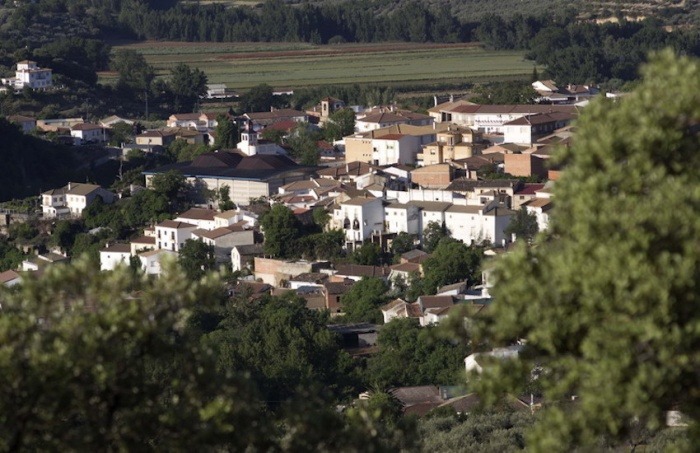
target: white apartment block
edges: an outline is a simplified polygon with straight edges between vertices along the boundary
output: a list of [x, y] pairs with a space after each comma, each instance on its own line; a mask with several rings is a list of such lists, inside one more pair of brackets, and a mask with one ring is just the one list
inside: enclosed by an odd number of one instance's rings
[[480, 243], [487, 241], [493, 244], [498, 245], [502, 244], [504, 240], [510, 240], [504, 232], [515, 212], [505, 208], [491, 205], [485, 206], [461, 206], [453, 205], [445, 212], [445, 224], [452, 237], [461, 241], [468, 245], [475, 243]]
[[378, 233], [383, 232], [384, 226], [384, 212], [382, 199], [376, 198], [363, 198], [357, 197], [344, 202], [334, 211], [332, 221], [332, 228], [342, 229], [345, 233], [347, 243], [358, 244], [365, 240], [370, 238], [373, 233]]
[[156, 234], [156, 248], [178, 252], [184, 244], [186, 240], [191, 238], [192, 233], [197, 227], [196, 225], [174, 220], [165, 220], [155, 226]]
[[17, 63], [16, 74], [14, 78], [1, 79], [3, 85], [10, 86], [16, 90], [20, 90], [26, 87], [33, 89], [46, 89], [52, 87], [52, 70], [47, 68], [39, 68], [34, 61], [25, 60]]
[[58, 189], [54, 189], [43, 193], [41, 198], [42, 206], [42, 210], [44, 218], [53, 218], [65, 216], [80, 217], [84, 209], [99, 197], [104, 203], [111, 204], [114, 200], [114, 194], [96, 185], [69, 182], [66, 186]]
[[384, 231], [390, 233], [399, 233], [403, 232], [415, 235], [420, 235], [421, 216], [420, 209], [414, 205], [395, 203], [387, 205], [384, 209]]

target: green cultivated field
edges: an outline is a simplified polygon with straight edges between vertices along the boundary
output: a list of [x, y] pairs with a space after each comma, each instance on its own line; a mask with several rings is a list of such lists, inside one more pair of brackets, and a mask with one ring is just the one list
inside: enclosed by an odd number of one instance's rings
[[[158, 75], [166, 76], [171, 68], [181, 62], [205, 71], [211, 83], [225, 83], [229, 88], [243, 90], [262, 83], [278, 88], [291, 88], [329, 84], [364, 83], [403, 84], [423, 84], [453, 81], [482, 81], [488, 79], [508, 79], [530, 76], [534, 63], [524, 60], [522, 52], [508, 51], [488, 51], [472, 44], [422, 44], [400, 43], [354, 44], [323, 46], [300, 43], [199, 43], [147, 42], [115, 47], [133, 49], [143, 53], [148, 62], [155, 67]], [[101, 81], [113, 79], [115, 74], [101, 74]]]

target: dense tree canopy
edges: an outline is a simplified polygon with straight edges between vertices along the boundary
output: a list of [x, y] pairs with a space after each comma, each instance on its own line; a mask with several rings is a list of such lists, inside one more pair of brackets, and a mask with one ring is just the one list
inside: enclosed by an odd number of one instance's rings
[[378, 244], [370, 242], [366, 242], [352, 253], [352, 259], [354, 263], [362, 265], [368, 265], [377, 266], [381, 264], [382, 252]]
[[538, 232], [539, 228], [536, 216], [533, 214], [529, 213], [525, 207], [521, 207], [513, 217], [507, 228], [504, 231], [505, 234], [510, 235], [515, 234], [517, 239], [523, 239], [530, 242]]
[[187, 277], [193, 280], [201, 278], [209, 271], [215, 269], [215, 261], [214, 246], [207, 244], [200, 240], [188, 239], [179, 250], [178, 257], [180, 265], [186, 273]]
[[[0, 404], [0, 444], [4, 450], [65, 449], [100, 449], [108, 445], [116, 449], [144, 449], [152, 442], [160, 448], [179, 449], [187, 445], [193, 448], [228, 444], [243, 449], [252, 445], [265, 445], [263, 430], [265, 424], [253, 399], [254, 395], [243, 380], [224, 374], [217, 374], [210, 356], [194, 342], [181, 347], [189, 310], [196, 304], [208, 304], [215, 298], [212, 285], [196, 285], [176, 273], [152, 283], [145, 279], [135, 278], [125, 270], [100, 276], [99, 268], [84, 262], [76, 266], [56, 266], [43, 279], [27, 279], [20, 292], [0, 291], [3, 309], [0, 325], [2, 344]], [[249, 428], [239, 432], [238, 427], [250, 424]]]
[[354, 132], [355, 122], [355, 113], [352, 109], [344, 108], [332, 113], [330, 116], [329, 120], [324, 127], [324, 137], [330, 141], [339, 140], [346, 136], [350, 135]]
[[387, 416], [396, 417], [396, 409], [379, 405], [358, 405], [339, 415], [331, 403], [348, 391], [355, 392], [347, 354], [340, 350], [337, 337], [326, 328], [324, 314], [307, 310], [302, 300], [270, 298], [260, 301], [226, 299], [218, 276], [211, 275], [200, 281], [191, 281], [171, 263], [166, 274], [155, 280], [132, 272], [126, 267], [104, 273], [92, 264], [81, 260], [77, 265], [53, 266], [40, 277], [25, 280], [20, 287], [9, 290], [1, 286], [0, 349], [0, 448], [4, 450], [121, 450], [312, 451], [356, 451], [379, 452], [414, 448], [413, 437], [397, 423], [386, 424]]
[[341, 297], [341, 301], [346, 318], [351, 321], [362, 321], [379, 323], [382, 319], [382, 315], [379, 307], [388, 301], [386, 294], [388, 289], [384, 281], [378, 278], [364, 278], [352, 286], [350, 290]]
[[205, 73], [197, 68], [190, 68], [187, 64], [181, 63], [174, 67], [171, 71], [171, 75], [169, 83], [170, 88], [175, 98], [175, 107], [177, 111], [184, 112], [188, 112], [193, 111], [195, 105], [198, 101], [199, 97], [206, 93], [207, 81], [207, 77]]
[[[234, 301], [227, 307], [221, 320], [215, 328], [205, 336], [204, 341], [216, 349], [219, 369], [223, 372], [248, 372], [270, 407], [277, 407], [282, 403], [311, 391], [329, 392], [326, 396], [339, 397], [352, 390], [353, 384], [349, 371], [349, 356], [339, 348], [339, 339], [325, 326], [328, 321], [322, 312], [308, 310], [303, 299], [291, 295], [284, 298], [266, 298], [253, 302], [244, 298]], [[325, 386], [324, 391], [318, 384]]]
[[430, 294], [434, 294], [439, 287], [466, 280], [470, 286], [479, 280], [480, 265], [483, 255], [483, 249], [478, 246], [467, 247], [463, 242], [448, 238], [443, 238], [430, 256], [423, 263], [424, 278], [423, 283], [423, 289]]
[[220, 115], [217, 117], [216, 138], [216, 146], [225, 149], [232, 149], [236, 147], [238, 140], [238, 129], [235, 123], [226, 115]]
[[[539, 378], [546, 399], [550, 402], [530, 439], [532, 447], [542, 451], [594, 444], [601, 435], [623, 437], [637, 426], [655, 428], [664, 423], [665, 411], [676, 407], [688, 416], [693, 435], [697, 436], [700, 401], [697, 391], [699, 330], [700, 322], [697, 283], [700, 279], [700, 256], [697, 239], [700, 235], [700, 157], [698, 153], [700, 106], [700, 61], [677, 57], [669, 51], [655, 57], [653, 63], [644, 68], [644, 80], [635, 92], [618, 104], [601, 100], [588, 107], [578, 122], [577, 139], [571, 149], [562, 149], [557, 159], [567, 166], [555, 188], [557, 204], [546, 239], [531, 247], [521, 246], [501, 260], [493, 292], [495, 322], [489, 331], [494, 341], [505, 343], [523, 338], [544, 368]], [[498, 368], [482, 380], [483, 385], [514, 383], [519, 369], [522, 383], [534, 364], [523, 359]], [[568, 407], [555, 403], [576, 394], [582, 403]]]
[[289, 208], [281, 204], [275, 204], [270, 211], [261, 216], [260, 220], [260, 224], [265, 235], [264, 246], [265, 253], [279, 258], [291, 258], [297, 253], [295, 241], [299, 238], [299, 227], [297, 219]]
[[379, 352], [368, 360], [366, 373], [368, 381], [383, 388], [395, 386], [407, 386], [436, 384], [443, 385], [455, 385], [463, 383], [463, 360], [469, 353], [469, 349], [465, 346], [437, 336], [437, 327], [421, 328], [414, 319], [403, 318], [394, 320], [383, 326], [378, 338]]
[[155, 76], [155, 73], [152, 67], [148, 65], [143, 55], [131, 49], [118, 49], [115, 53], [112, 59], [111, 68], [118, 73], [119, 79], [116, 86], [135, 91], [140, 93], [148, 89]]
[[435, 221], [430, 221], [424, 229], [422, 243], [423, 250], [430, 254], [435, 249], [443, 238], [449, 237], [449, 233], [445, 225]]

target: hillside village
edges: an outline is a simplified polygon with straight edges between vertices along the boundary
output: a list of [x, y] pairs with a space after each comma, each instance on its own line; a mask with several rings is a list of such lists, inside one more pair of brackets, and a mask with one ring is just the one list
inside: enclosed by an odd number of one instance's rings
[[[3, 211], [3, 233], [19, 239], [22, 264], [0, 273], [0, 283], [9, 288], [42, 275], [49, 267], [64, 265], [86, 252], [103, 273], [126, 267], [155, 279], [166, 273], [172, 263], [179, 262], [193, 281], [214, 270], [226, 276], [227, 297], [254, 301], [269, 296], [300, 298], [308, 309], [328, 314], [328, 329], [342, 338], [343, 348], [354, 358], [373, 357], [383, 350], [378, 341], [383, 326], [399, 319], [425, 330], [456, 317], [471, 319], [488, 316], [493, 286], [492, 264], [520, 241], [530, 243], [538, 232], [546, 232], [554, 206], [553, 188], [564, 169], [551, 161], [558, 148], [569, 147], [576, 138], [576, 119], [595, 96], [606, 96], [595, 87], [570, 85], [560, 89], [552, 80], [532, 82], [533, 104], [485, 105], [451, 97], [420, 113], [390, 105], [352, 106], [328, 96], [304, 111], [287, 108], [253, 112], [173, 112], [162, 127], [145, 128], [136, 120], [115, 115], [94, 123], [78, 118], [37, 119], [19, 114], [5, 118], [22, 133], [62, 142], [76, 152], [96, 152], [98, 165], [118, 161], [120, 180], [123, 165], [134, 159], [150, 163], [126, 184], [109, 186], [74, 181], [43, 191], [30, 211]], [[432, 381], [428, 385], [391, 387], [389, 393], [399, 402], [404, 415], [423, 416], [442, 407], [466, 414], [481, 405], [480, 397], [453, 382]], [[516, 343], [487, 352], [471, 352], [449, 366], [470, 373], [480, 373], [489, 361], [518, 358], [524, 344]], [[14, 79], [3, 80], [6, 89], [22, 89], [22, 83], [38, 90], [51, 90], [51, 69], [39, 69], [33, 61], [21, 61]], [[311, 143], [313, 159], [301, 158], [289, 145], [299, 136], [339, 125], [343, 120], [345, 133], [338, 139], [318, 139]], [[508, 396], [505, 412], [533, 414], [543, 405], [540, 396], [532, 392]], [[189, 159], [164, 159], [173, 147], [203, 147]], [[117, 128], [124, 142], [113, 143]], [[222, 141], [221, 133], [231, 134], [228, 141]], [[80, 234], [83, 248], [76, 248]]]
[[[308, 309], [327, 311], [355, 354], [373, 354], [381, 325], [398, 318], [411, 319], [421, 326], [435, 325], [468, 306], [472, 317], [489, 310], [490, 298], [489, 260], [508, 251], [515, 241], [530, 241], [537, 232], [546, 230], [553, 203], [551, 192], [561, 169], [549, 163], [556, 147], [569, 146], [575, 135], [573, 122], [598, 89], [578, 86], [559, 89], [551, 80], [532, 83], [538, 103], [526, 105], [482, 105], [451, 97], [420, 114], [392, 105], [348, 106], [341, 100], [327, 96], [305, 111], [289, 109], [242, 113], [174, 112], [162, 128], [142, 129], [136, 120], [112, 116], [91, 124], [79, 118], [36, 119], [17, 115], [6, 118], [27, 134], [50, 134], [78, 150], [99, 147], [108, 150], [102, 160], [129, 161], [134, 155], [157, 162], [174, 143], [212, 146], [191, 159], [143, 169], [142, 184], [132, 184], [118, 192], [89, 182], [73, 182], [41, 192], [39, 220], [55, 230], [59, 222], [83, 221], [90, 225], [91, 244], [114, 224], [103, 214], [170, 182], [168, 209], [134, 224], [122, 236], [109, 235], [99, 250], [99, 268], [105, 273], [126, 265], [158, 278], [170, 262], [195, 259], [193, 277], [217, 268], [234, 277], [228, 294], [255, 297], [293, 293], [305, 300]], [[56, 240], [47, 246], [27, 247], [21, 266], [0, 273], [0, 282], [11, 287], [52, 266], [76, 258]], [[309, 165], [290, 155], [288, 142], [301, 131], [319, 129], [339, 121], [339, 112], [351, 120], [352, 132], [335, 141], [318, 140], [314, 149], [316, 165]], [[350, 306], [348, 295], [353, 287], [366, 280], [382, 282], [369, 307]], [[404, 401], [406, 409], [419, 402], [429, 409], [444, 403], [428, 386], [418, 401]], [[234, 148], [218, 147], [221, 122], [237, 131]], [[117, 126], [132, 130], [131, 137], [117, 147], [107, 146]], [[5, 213], [6, 232], [34, 217]], [[476, 368], [473, 355], [466, 359], [467, 371]], [[17, 68], [36, 68], [35, 62], [23, 61]], [[7, 88], [20, 84], [19, 78], [5, 81]], [[521, 409], [533, 406], [523, 399]], [[453, 268], [442, 269], [445, 259]], [[265, 139], [273, 132], [277, 140]]]
[[[570, 86], [560, 89], [551, 80], [532, 83], [541, 103], [525, 105], [480, 105], [452, 98], [436, 105], [423, 114], [400, 109], [395, 106], [346, 106], [343, 100], [327, 97], [306, 111], [278, 108], [268, 112], [247, 112], [239, 116], [200, 112], [173, 113], [162, 128], [137, 131], [135, 127], [132, 139], [109, 151], [108, 158], [123, 160], [136, 151], [147, 157], [160, 155], [177, 140], [192, 145], [215, 144], [219, 121], [227, 121], [239, 131], [235, 148], [215, 148], [192, 159], [145, 170], [143, 186], [130, 186], [131, 194], [152, 188], [153, 179], [163, 174], [180, 174], [185, 184], [199, 189], [184, 203], [191, 208], [174, 214], [171, 218], [143, 225], [130, 239], [109, 243], [99, 251], [100, 268], [105, 271], [137, 261], [144, 273], [159, 275], [162, 261], [175, 258], [186, 243], [193, 239], [212, 247], [217, 266], [242, 275], [241, 283], [264, 284], [267, 292], [287, 287], [309, 300], [310, 307], [343, 314], [336, 296], [362, 277], [379, 277], [395, 287], [397, 277], [405, 281], [423, 276], [423, 259], [409, 257], [419, 252], [426, 256], [425, 234], [430, 229], [492, 255], [505, 252], [521, 233], [527, 241], [534, 235], [513, 226], [529, 218], [535, 230], [545, 231], [553, 204], [550, 193], [561, 169], [548, 163], [556, 147], [569, 146], [576, 132], [572, 122], [598, 90], [592, 87]], [[340, 232], [338, 261], [290, 261], [288, 256], [276, 256], [266, 244], [258, 213], [274, 206], [285, 206], [299, 225], [313, 224], [316, 217], [325, 218], [319, 229]], [[17, 115], [6, 118], [26, 133], [51, 133], [74, 146], [106, 145], [116, 124], [134, 126], [138, 121], [113, 116], [92, 124], [80, 118], [38, 119]], [[91, 183], [72, 182], [41, 193], [40, 219], [78, 219], [97, 200], [102, 204], [120, 203], [125, 195]], [[488, 292], [480, 280], [477, 289], [466, 287], [467, 273], [455, 281], [440, 282], [461, 288], [426, 306], [422, 295], [408, 310], [405, 301], [397, 299], [383, 308], [385, 321], [395, 316], [421, 317], [421, 324], [444, 320], [452, 307], [467, 301], [488, 301]], [[304, 165], [289, 156], [284, 141], [298, 132], [297, 126], [314, 129], [334, 122], [336, 112], [351, 112], [355, 131], [335, 142], [317, 141], [318, 166]], [[60, 247], [28, 255], [21, 267], [2, 273], [3, 284], [11, 285], [31, 275], [17, 273], [41, 269], [43, 265], [71, 259]], [[3, 80], [5, 87], [22, 88], [22, 83], [38, 89], [51, 89], [51, 69], [39, 69], [34, 61], [18, 62], [16, 79]], [[365, 247], [377, 247], [380, 260], [365, 264], [352, 263], [352, 254]], [[273, 130], [284, 140], [276, 142], [262, 138]], [[25, 219], [7, 213], [7, 225]], [[226, 189], [227, 200], [202, 194], [217, 194]], [[401, 251], [394, 241], [398, 238], [404, 242]], [[313, 301], [322, 294], [324, 303]]]
[[[698, 218], [700, 69], [697, 0], [637, 5], [473, 0], [421, 2], [411, 0], [211, 2], [180, 0], [0, 0], [0, 167], [4, 170], [0, 199], [0, 450], [327, 451], [693, 451], [698, 438]], [[452, 63], [469, 72], [450, 73]]]
[[[99, 252], [101, 269], [107, 271], [136, 259], [147, 274], [160, 274], [161, 261], [175, 257], [188, 240], [196, 240], [213, 247], [216, 265], [242, 274], [241, 282], [264, 283], [272, 290], [286, 287], [311, 300], [311, 294], [322, 292], [325, 302], [311, 305], [342, 314], [342, 304], [332, 304], [329, 289], [368, 276], [377, 276], [390, 283], [398, 277], [423, 276], [422, 264], [396, 253], [395, 238], [403, 239], [403, 254], [426, 250], [424, 234], [432, 228], [470, 247], [479, 247], [494, 255], [505, 252], [521, 233], [515, 225], [519, 213], [544, 232], [553, 203], [550, 193], [561, 169], [548, 163], [557, 146], [569, 146], [576, 132], [572, 122], [598, 89], [578, 86], [558, 89], [551, 80], [532, 83], [543, 103], [527, 105], [480, 105], [452, 98], [429, 109], [424, 115], [390, 106], [346, 106], [342, 100], [327, 97], [306, 111], [283, 109], [232, 116], [203, 112], [173, 113], [162, 128], [134, 132], [133, 139], [108, 153], [109, 159], [124, 159], [136, 150], [146, 156], [158, 155], [177, 140], [194, 145], [216, 143], [218, 121], [228, 121], [239, 130], [236, 148], [216, 148], [185, 161], [144, 170], [143, 186], [130, 186], [131, 194], [151, 188], [157, 175], [178, 174], [188, 186], [197, 188], [183, 204], [191, 207], [164, 220], [144, 225], [128, 239], [109, 243]], [[274, 206], [285, 206], [299, 225], [315, 224], [314, 218], [325, 217], [320, 230], [341, 232], [339, 261], [289, 261], [290, 256], [276, 256], [266, 244], [258, 213]], [[40, 199], [41, 219], [78, 219], [97, 200], [104, 205], [121, 202], [124, 195], [94, 184], [70, 182], [42, 193]], [[72, 146], [106, 145], [115, 124], [134, 125], [137, 121], [113, 116], [93, 124], [76, 117], [40, 120], [18, 115], [6, 118], [25, 132], [51, 133], [69, 138]], [[305, 165], [290, 157], [283, 142], [298, 131], [295, 127], [319, 128], [331, 123], [338, 111], [350, 111], [354, 117], [354, 132], [334, 142], [317, 142], [318, 166]], [[35, 270], [52, 261], [48, 256], [70, 258], [63, 249], [57, 248], [28, 256], [21, 268], [2, 273], [5, 285], [21, 280], [17, 271]], [[381, 258], [371, 265], [347, 264], [354, 253], [367, 246], [376, 246]], [[472, 288], [463, 288], [438, 307], [445, 318], [450, 306], [470, 299], [467, 294]], [[279, 132], [284, 140], [276, 142], [262, 138], [272, 130]], [[36, 68], [34, 61], [19, 62], [18, 75], [26, 67]], [[7, 213], [6, 223], [21, 221]], [[227, 190], [227, 201], [214, 195]], [[7, 87], [18, 83], [19, 78], [6, 81]]]

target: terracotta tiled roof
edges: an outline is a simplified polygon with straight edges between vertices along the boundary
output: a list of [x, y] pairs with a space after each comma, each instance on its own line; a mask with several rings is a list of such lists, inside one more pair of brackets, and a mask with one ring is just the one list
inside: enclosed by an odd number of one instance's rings
[[438, 308], [449, 307], [454, 305], [454, 298], [451, 296], [419, 296], [419, 302], [424, 310], [431, 308]]
[[252, 120], [258, 120], [281, 119], [288, 118], [303, 117], [307, 116], [306, 113], [297, 110], [291, 109], [280, 109], [269, 112], [251, 112], [244, 115], [245, 116]]
[[403, 116], [388, 112], [379, 113], [371, 114], [357, 120], [357, 122], [372, 123], [376, 123], [380, 124], [385, 123], [396, 123], [407, 122], [409, 119]]
[[214, 220], [215, 215], [217, 215], [217, 211], [211, 209], [197, 208], [192, 208], [178, 215], [177, 217], [180, 218], [199, 220]]
[[552, 203], [552, 200], [548, 198], [536, 198], [534, 199], [529, 201], [524, 205], [531, 207], [542, 208], [551, 207]]
[[217, 228], [213, 230], [198, 229], [192, 230], [192, 235], [199, 237], [203, 237], [209, 239], [216, 239], [233, 233], [232, 229], [225, 227], [220, 227], [222, 228]]
[[6, 283], [15, 279], [20, 278], [20, 274], [13, 270], [6, 270], [8, 271], [1, 272], [0, 275], [0, 283]]
[[184, 222], [172, 220], [165, 220], [156, 225], [157, 227], [172, 228], [178, 229], [185, 228], [196, 228], [196, 225]]
[[534, 195], [536, 191], [538, 191], [544, 188], [545, 184], [535, 183], [526, 183], [522, 188], [515, 192], [515, 194], [520, 195]]
[[121, 243], [119, 244], [112, 244], [100, 250], [100, 252], [126, 253], [131, 253], [131, 245], [129, 244], [125, 244]]
[[201, 113], [178, 113], [176, 114], [172, 114], [171, 117], [172, 118], [178, 121], [196, 121], [200, 119], [201, 115]]
[[406, 272], [410, 273], [415, 272], [419, 272], [421, 267], [420, 264], [416, 263], [412, 263], [408, 262], [410, 263], [404, 263], [391, 266], [391, 270], [393, 271], [400, 272]]
[[337, 275], [366, 277], [387, 277], [390, 271], [389, 267], [382, 267], [365, 265], [349, 264], [337, 265]]
[[141, 236], [137, 238], [132, 240], [131, 239], [131, 243], [138, 244], [143, 244], [154, 245], [156, 241], [156, 238], [151, 236]]
[[346, 201], [342, 203], [343, 205], [360, 206], [370, 203], [376, 200], [377, 200], [377, 198], [371, 197], [357, 197]]
[[80, 123], [73, 126], [72, 126], [71, 130], [80, 131], [96, 130], [101, 129], [99, 130], [104, 129], [104, 127], [99, 125], [88, 123]]

